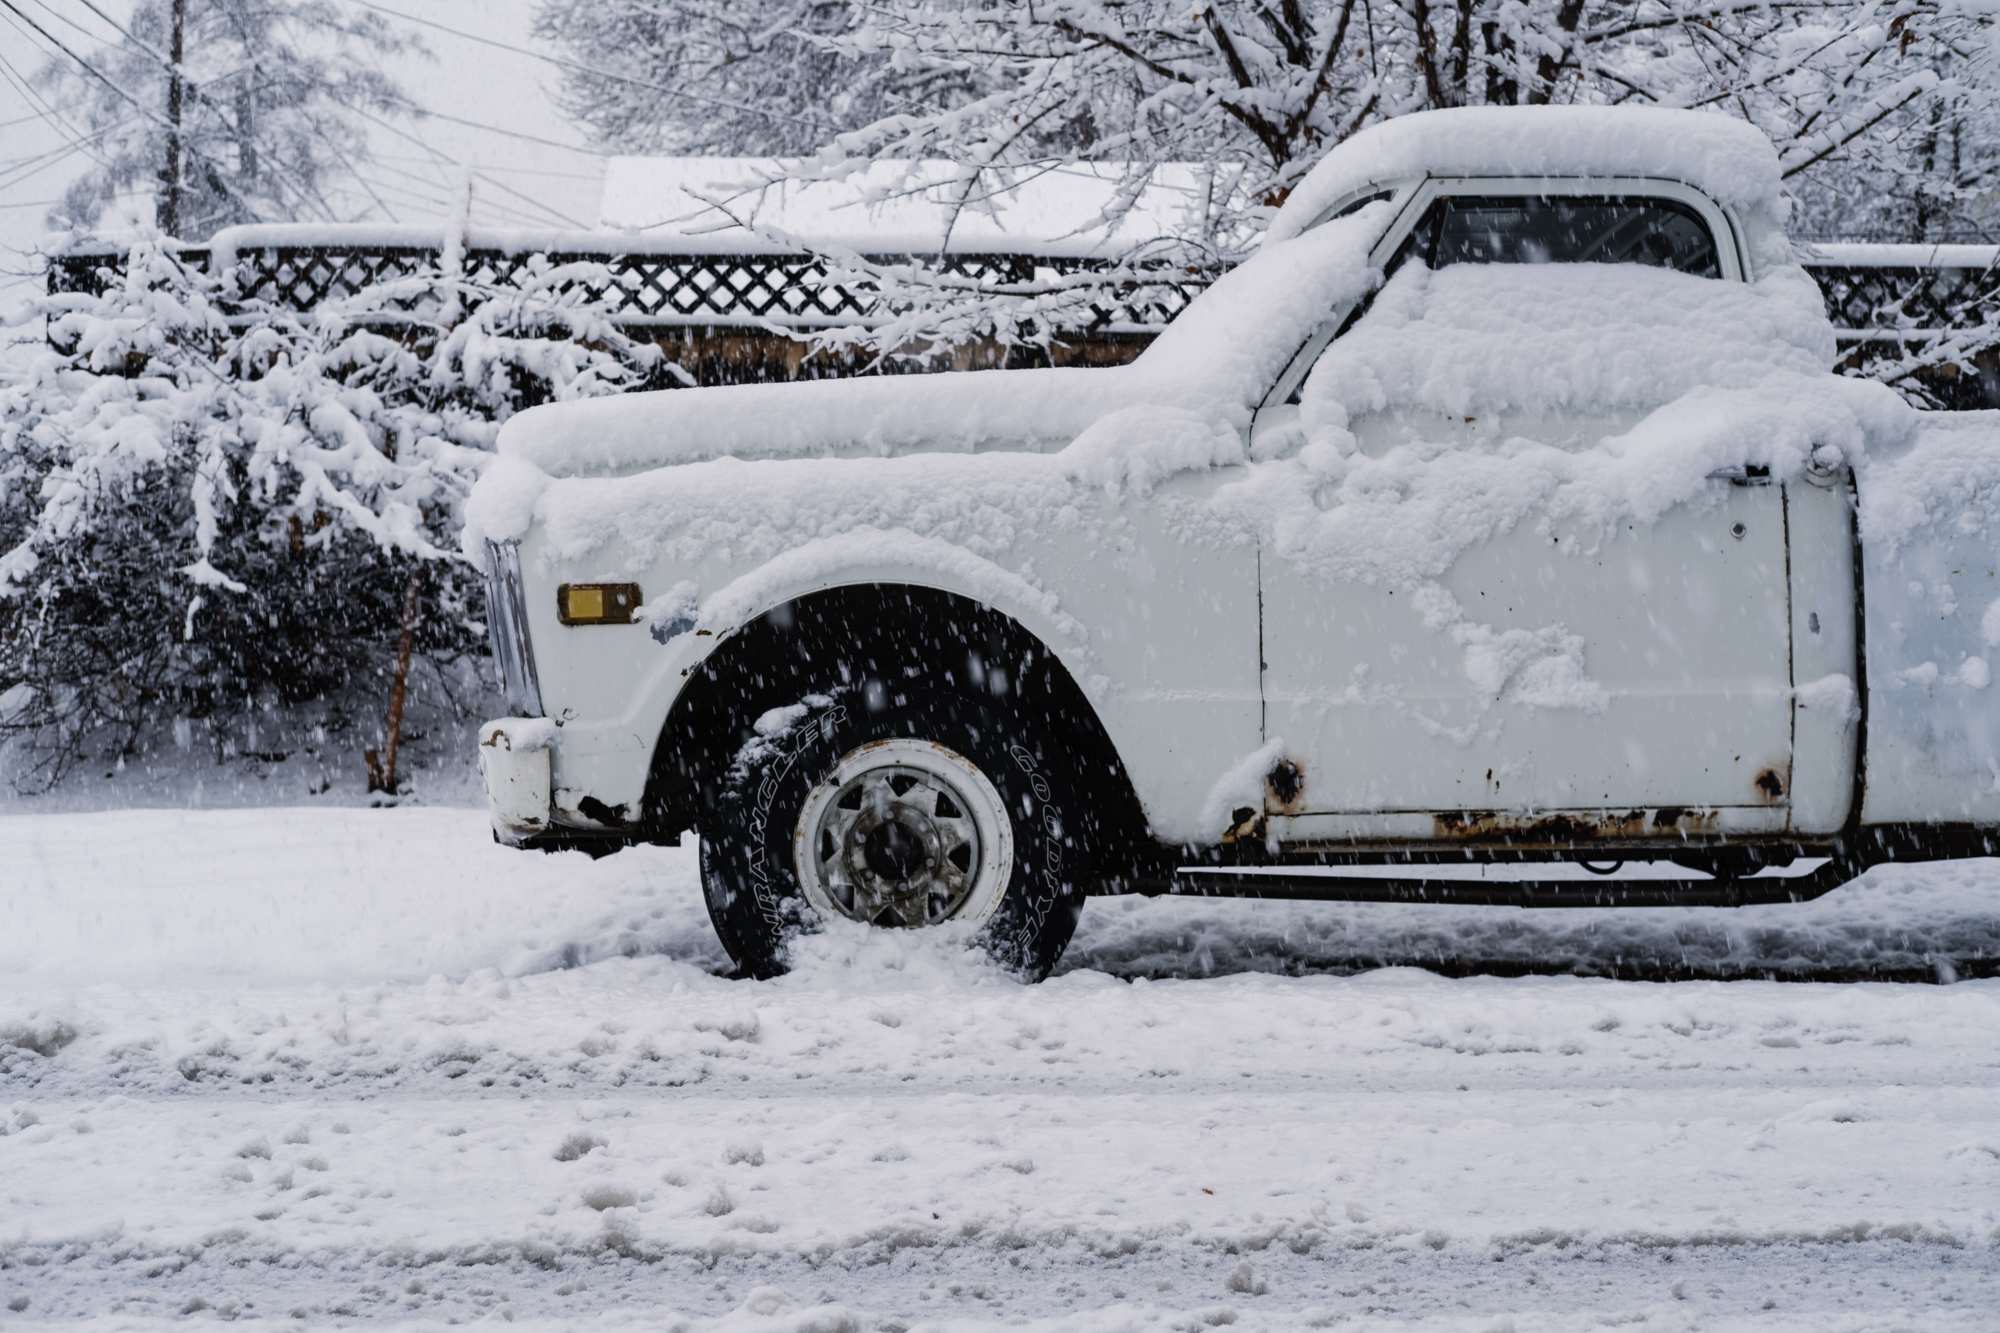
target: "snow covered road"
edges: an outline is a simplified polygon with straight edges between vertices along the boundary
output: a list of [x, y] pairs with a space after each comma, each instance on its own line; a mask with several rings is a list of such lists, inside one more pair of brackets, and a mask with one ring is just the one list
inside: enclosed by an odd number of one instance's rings
[[517, 856], [480, 844], [480, 816], [466, 812], [301, 810], [0, 818], [0, 1321], [198, 1317], [426, 1322], [483, 1315], [726, 1329], [1039, 1328], [1754, 1329], [1992, 1329], [2000, 1306], [2000, 980], [1918, 985], [1441, 976], [1405, 966], [1345, 974], [1354, 961], [1564, 962], [1603, 972], [1636, 958], [1728, 975], [1874, 966], [1971, 975], [2000, 954], [2000, 867], [1978, 862], [1878, 874], [1815, 905], [1736, 912], [1577, 913], [1183, 902], [1093, 903], [1062, 975], [1026, 989], [947, 949], [841, 931], [818, 940], [798, 973], [771, 984], [726, 979], [683, 852], [647, 851], [601, 861]]

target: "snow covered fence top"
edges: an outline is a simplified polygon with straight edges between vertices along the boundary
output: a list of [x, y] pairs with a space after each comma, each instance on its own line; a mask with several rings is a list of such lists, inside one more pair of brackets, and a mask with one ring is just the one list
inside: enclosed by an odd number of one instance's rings
[[[869, 325], [877, 319], [879, 296], [872, 281], [843, 277], [818, 255], [760, 234], [688, 236], [668, 233], [545, 231], [473, 227], [464, 231], [463, 260], [468, 281], [497, 289], [518, 288], [537, 263], [595, 263], [607, 270], [608, 285], [599, 293], [619, 323], [636, 328], [814, 329]], [[234, 270], [242, 295], [294, 310], [310, 310], [433, 266], [447, 247], [443, 226], [262, 224], [222, 230], [205, 246], [179, 245], [179, 257], [195, 269]], [[1169, 322], [1216, 274], [1183, 265], [1141, 262], [1093, 295], [1091, 331], [1150, 334]], [[1076, 256], [956, 250], [929, 263], [954, 279], [987, 288], [1045, 282], [1052, 277], [1103, 268], [1116, 261]], [[51, 264], [51, 290], [99, 293], [105, 286], [104, 271], [121, 269], [129, 240], [90, 237], [59, 252]], [[908, 255], [874, 250], [870, 258], [895, 263]]]
[[1802, 246], [1802, 263], [1819, 285], [1835, 328], [1845, 344], [1923, 338], [1942, 330], [1966, 330], [2000, 319], [2000, 246], [1963, 244], [1828, 243]]

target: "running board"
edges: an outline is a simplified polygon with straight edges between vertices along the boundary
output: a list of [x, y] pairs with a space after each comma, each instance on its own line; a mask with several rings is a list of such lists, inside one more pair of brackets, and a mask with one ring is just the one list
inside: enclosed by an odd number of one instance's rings
[[1854, 879], [1864, 867], [1837, 858], [1805, 874], [1722, 879], [1706, 878], [1494, 881], [1415, 876], [1388, 878], [1231, 870], [1179, 870], [1170, 879], [1137, 886], [1139, 892], [1174, 896], [1501, 906], [1536, 908], [1737, 906], [1802, 902], [1817, 898]]

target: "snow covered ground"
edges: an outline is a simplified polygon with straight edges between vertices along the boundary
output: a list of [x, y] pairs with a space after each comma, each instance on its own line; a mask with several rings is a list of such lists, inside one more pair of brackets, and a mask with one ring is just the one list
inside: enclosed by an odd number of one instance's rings
[[1060, 975], [1025, 989], [941, 943], [837, 931], [814, 941], [800, 970], [773, 984], [730, 980], [697, 898], [690, 852], [645, 849], [598, 862], [494, 849], [477, 811], [314, 809], [29, 814], [0, 817], [0, 1324], [245, 1319], [383, 1324], [474, 1318], [725, 1330], [1305, 1328], [1431, 1330], [1993, 1329], [2000, 1304], [2000, 980], [1929, 985], [1719, 978], [1990, 975], [2000, 957], [2000, 864], [1884, 869], [1814, 905], [1761, 909], [1591, 912], [1117, 900], [1092, 903]]

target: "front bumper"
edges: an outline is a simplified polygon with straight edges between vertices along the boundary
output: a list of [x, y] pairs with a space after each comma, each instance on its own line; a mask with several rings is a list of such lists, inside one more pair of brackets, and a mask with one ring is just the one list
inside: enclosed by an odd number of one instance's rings
[[555, 739], [556, 725], [546, 718], [505, 718], [487, 722], [480, 730], [479, 756], [491, 823], [496, 840], [511, 846], [525, 847], [552, 830], [551, 750]]

